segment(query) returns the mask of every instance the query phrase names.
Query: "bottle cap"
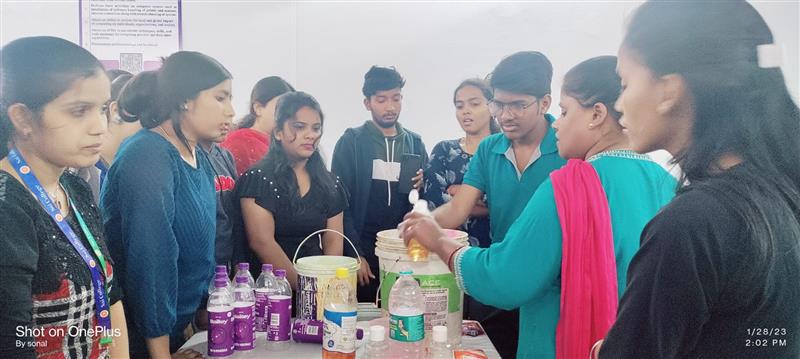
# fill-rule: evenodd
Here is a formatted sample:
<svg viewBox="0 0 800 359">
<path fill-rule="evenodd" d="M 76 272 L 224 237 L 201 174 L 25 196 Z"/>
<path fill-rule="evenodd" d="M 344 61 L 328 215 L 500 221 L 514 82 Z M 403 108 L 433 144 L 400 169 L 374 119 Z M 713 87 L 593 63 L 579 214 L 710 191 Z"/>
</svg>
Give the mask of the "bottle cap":
<svg viewBox="0 0 800 359">
<path fill-rule="evenodd" d="M 419 200 L 419 193 L 416 189 L 412 189 L 409 193 L 408 198 L 410 204 L 416 204 Z"/>
<path fill-rule="evenodd" d="M 227 283 L 228 279 L 227 273 L 219 273 L 219 272 L 215 274 L 215 282 L 218 279 L 224 279 Z"/>
<path fill-rule="evenodd" d="M 286 274 L 286 270 L 282 269 L 278 269 L 274 271 L 275 276 L 281 278 L 285 278 Z"/>
<path fill-rule="evenodd" d="M 245 276 L 236 276 L 235 280 L 237 284 L 244 283 L 248 283 L 248 278 Z"/>
<path fill-rule="evenodd" d="M 216 278 L 215 281 L 215 288 L 225 288 L 228 284 L 227 279 L 223 278 Z"/>
<path fill-rule="evenodd" d="M 364 331 L 360 328 L 357 328 L 356 333 L 356 339 L 359 340 L 363 339 L 364 335 Z"/>
<path fill-rule="evenodd" d="M 398 273 L 401 275 L 411 275 L 413 274 L 413 270 L 409 268 L 404 268 Z"/>
<path fill-rule="evenodd" d="M 215 273 L 227 273 L 227 267 L 223 265 L 217 265 L 215 268 Z"/>
<path fill-rule="evenodd" d="M 336 269 L 336 278 L 343 279 L 347 279 L 349 276 L 349 271 L 348 269 L 343 267 L 340 267 Z"/>
<path fill-rule="evenodd" d="M 413 210 L 414 212 L 425 213 L 429 212 L 428 208 L 427 201 L 423 200 L 419 200 L 413 204 Z"/>
<path fill-rule="evenodd" d="M 249 270 L 249 263 L 241 262 L 243 263 L 239 263 L 237 267 L 240 270 Z"/>
<path fill-rule="evenodd" d="M 262 272 L 272 272 L 273 268 L 273 265 L 271 264 L 262 264 Z"/>
<path fill-rule="evenodd" d="M 433 341 L 435 342 L 444 343 L 442 342 L 447 342 L 447 327 L 445 326 L 434 326 L 432 330 L 433 330 Z"/>
<path fill-rule="evenodd" d="M 375 325 L 370 327 L 370 341 L 377 342 L 383 341 L 385 337 L 385 328 L 379 325 Z"/>
</svg>

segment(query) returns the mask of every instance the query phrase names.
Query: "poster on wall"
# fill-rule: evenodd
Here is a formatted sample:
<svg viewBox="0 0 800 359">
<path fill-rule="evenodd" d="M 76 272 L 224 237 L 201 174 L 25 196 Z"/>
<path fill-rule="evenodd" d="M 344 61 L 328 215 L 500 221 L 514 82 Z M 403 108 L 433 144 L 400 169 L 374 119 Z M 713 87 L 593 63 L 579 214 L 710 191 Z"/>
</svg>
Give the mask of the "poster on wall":
<svg viewBox="0 0 800 359">
<path fill-rule="evenodd" d="M 168 1 L 164 0 L 79 0 L 80 44 L 95 55 L 107 69 L 120 69 L 135 73 L 145 70 L 152 70 L 160 67 L 162 58 L 182 49 L 181 0 Z"/>
</svg>

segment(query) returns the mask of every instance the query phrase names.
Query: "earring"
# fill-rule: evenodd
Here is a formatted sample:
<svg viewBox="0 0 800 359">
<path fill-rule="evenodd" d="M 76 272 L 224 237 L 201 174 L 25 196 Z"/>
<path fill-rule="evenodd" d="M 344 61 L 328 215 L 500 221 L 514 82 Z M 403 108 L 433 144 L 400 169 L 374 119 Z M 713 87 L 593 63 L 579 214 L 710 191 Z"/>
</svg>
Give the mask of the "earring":
<svg viewBox="0 0 800 359">
<path fill-rule="evenodd" d="M 589 125 L 589 128 L 593 128 L 594 126 L 593 122 L 592 124 L 591 122 Z"/>
<path fill-rule="evenodd" d="M 188 106 L 187 104 L 183 104 L 182 107 L 183 111 L 187 111 L 188 110 Z"/>
</svg>

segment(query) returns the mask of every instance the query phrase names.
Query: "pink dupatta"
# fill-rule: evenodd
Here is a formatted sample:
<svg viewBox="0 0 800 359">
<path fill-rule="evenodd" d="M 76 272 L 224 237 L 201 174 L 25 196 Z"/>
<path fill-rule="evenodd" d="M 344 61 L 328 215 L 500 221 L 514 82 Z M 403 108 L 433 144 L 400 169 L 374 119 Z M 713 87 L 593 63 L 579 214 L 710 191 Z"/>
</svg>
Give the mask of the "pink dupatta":
<svg viewBox="0 0 800 359">
<path fill-rule="evenodd" d="M 555 201 L 563 235 L 562 248 L 560 318 L 556 332 L 556 358 L 588 358 L 592 346 L 596 341 L 604 338 L 616 318 L 618 302 L 618 288 L 612 229 L 609 206 L 604 190 L 595 169 L 586 161 L 573 159 L 560 169 L 550 174 L 554 191 Z"/>
</svg>

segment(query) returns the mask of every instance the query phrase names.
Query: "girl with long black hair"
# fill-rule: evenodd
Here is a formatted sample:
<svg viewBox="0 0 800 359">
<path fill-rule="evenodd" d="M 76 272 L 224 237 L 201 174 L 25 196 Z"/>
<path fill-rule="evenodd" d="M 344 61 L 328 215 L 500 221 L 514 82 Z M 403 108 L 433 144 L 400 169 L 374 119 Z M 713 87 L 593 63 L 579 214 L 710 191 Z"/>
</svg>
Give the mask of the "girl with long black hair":
<svg viewBox="0 0 800 359">
<path fill-rule="evenodd" d="M 242 175 L 237 184 L 248 241 L 260 262 L 273 264 L 274 268 L 287 270 L 287 278 L 295 288 L 297 277 L 290 258 L 295 252 L 303 239 L 314 232 L 325 228 L 343 232 L 343 212 L 347 205 L 345 190 L 339 183 L 339 179 L 328 171 L 318 150 L 319 142 L 323 133 L 324 116 L 317 101 L 309 94 L 302 92 L 290 92 L 281 96 L 277 104 L 275 129 L 272 134 L 272 145 L 266 157 Z M 343 255 L 343 239 L 335 233 L 326 232 L 320 240 L 305 244 L 300 250 L 299 256 L 322 255 Z"/>
<path fill-rule="evenodd" d="M 642 234 L 642 246 L 630 265 L 626 294 L 621 300 L 618 317 L 599 353 L 602 358 L 748 357 L 797 358 L 800 354 L 800 286 L 796 277 L 800 270 L 800 130 L 800 112 L 788 92 L 779 61 L 781 57 L 769 27 L 755 9 L 745 1 L 711 2 L 645 2 L 633 15 L 619 52 L 618 70 L 624 87 L 618 104 L 624 115 L 620 122 L 628 129 L 632 148 L 640 153 L 664 148 L 673 155 L 683 172 L 683 186 L 673 201 L 649 223 Z"/>
</svg>

